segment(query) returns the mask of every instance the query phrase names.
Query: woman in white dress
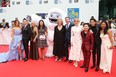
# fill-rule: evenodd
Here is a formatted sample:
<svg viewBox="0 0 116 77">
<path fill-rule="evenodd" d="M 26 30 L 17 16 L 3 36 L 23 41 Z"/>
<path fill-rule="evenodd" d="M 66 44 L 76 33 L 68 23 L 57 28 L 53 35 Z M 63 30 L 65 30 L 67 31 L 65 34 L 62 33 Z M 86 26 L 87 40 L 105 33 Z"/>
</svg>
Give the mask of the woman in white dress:
<svg viewBox="0 0 116 77">
<path fill-rule="evenodd" d="M 101 48 L 101 56 L 100 65 L 100 69 L 104 70 L 103 71 L 103 73 L 109 72 L 110 74 L 111 70 L 112 59 L 113 47 L 114 47 L 113 44 L 112 34 L 110 29 L 108 27 L 107 23 L 103 21 L 102 23 L 101 21 L 101 27 L 100 36 L 102 41 Z"/>
<path fill-rule="evenodd" d="M 69 56 L 69 60 L 73 60 L 74 62 L 74 66 L 77 67 L 78 65 L 78 61 L 83 60 L 83 54 L 81 49 L 82 41 L 81 35 L 82 27 L 83 26 L 79 26 L 79 21 L 80 23 L 79 19 L 76 19 L 75 17 L 74 21 L 75 27 L 74 25 L 71 29 L 71 48 Z"/>
</svg>

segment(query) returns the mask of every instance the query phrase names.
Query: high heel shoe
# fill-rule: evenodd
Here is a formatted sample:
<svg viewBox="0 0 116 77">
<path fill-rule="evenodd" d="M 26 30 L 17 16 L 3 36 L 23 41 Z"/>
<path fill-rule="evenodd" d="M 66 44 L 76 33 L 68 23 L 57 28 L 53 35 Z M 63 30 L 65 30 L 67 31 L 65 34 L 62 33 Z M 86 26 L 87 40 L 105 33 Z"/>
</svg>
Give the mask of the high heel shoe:
<svg viewBox="0 0 116 77">
<path fill-rule="evenodd" d="M 63 61 L 61 60 L 63 59 L 59 59 L 59 62 Z"/>
<path fill-rule="evenodd" d="M 75 67 L 78 67 L 78 64 L 75 64 Z"/>
<path fill-rule="evenodd" d="M 78 67 L 78 63 L 74 63 L 76 64 L 73 66 Z"/>
<path fill-rule="evenodd" d="M 75 61 L 73 65 L 75 66 Z"/>
<path fill-rule="evenodd" d="M 41 60 L 45 60 L 45 58 L 40 58 Z"/>
<path fill-rule="evenodd" d="M 20 58 L 20 61 L 22 61 L 22 58 Z"/>
<path fill-rule="evenodd" d="M 56 58 L 55 61 L 58 61 L 58 58 Z"/>
</svg>

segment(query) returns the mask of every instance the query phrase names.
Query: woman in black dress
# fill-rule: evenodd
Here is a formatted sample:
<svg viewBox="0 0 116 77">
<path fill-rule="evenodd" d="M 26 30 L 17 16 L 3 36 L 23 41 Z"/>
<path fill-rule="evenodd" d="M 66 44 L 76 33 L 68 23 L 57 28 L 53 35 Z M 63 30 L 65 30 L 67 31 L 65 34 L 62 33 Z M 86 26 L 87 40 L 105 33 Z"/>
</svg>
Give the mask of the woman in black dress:
<svg viewBox="0 0 116 77">
<path fill-rule="evenodd" d="M 39 59 L 38 46 L 37 37 L 38 39 L 38 29 L 34 21 L 33 23 L 32 21 L 31 26 L 31 32 L 32 30 L 31 35 L 30 48 L 30 58 L 34 60 L 38 60 Z"/>
<path fill-rule="evenodd" d="M 44 55 L 45 57 L 45 48 L 48 47 L 47 41 L 47 37 L 48 33 L 47 28 L 45 25 L 43 20 L 40 20 L 38 26 L 38 33 L 39 31 L 38 38 L 38 45 L 40 49 L 41 55 L 42 55 L 41 59 L 44 60 L 45 59 Z"/>
<path fill-rule="evenodd" d="M 63 27 L 63 23 L 62 19 L 58 19 L 57 24 L 57 25 L 54 30 L 54 44 L 53 53 L 55 57 L 56 55 L 56 60 L 54 61 L 59 61 L 57 60 L 62 61 L 63 56 L 65 56 L 65 50 L 64 52 L 65 48 L 64 50 L 65 46 L 64 48 L 65 38 L 65 34 L 66 30 L 64 25 Z"/>
</svg>

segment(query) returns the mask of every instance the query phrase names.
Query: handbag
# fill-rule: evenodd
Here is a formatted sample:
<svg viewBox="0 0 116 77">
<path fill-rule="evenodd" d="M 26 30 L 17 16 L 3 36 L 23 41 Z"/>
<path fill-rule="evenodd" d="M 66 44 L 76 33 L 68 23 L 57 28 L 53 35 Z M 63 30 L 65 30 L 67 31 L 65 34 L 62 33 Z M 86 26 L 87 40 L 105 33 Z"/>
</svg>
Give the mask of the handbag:
<svg viewBox="0 0 116 77">
<path fill-rule="evenodd" d="M 39 38 L 41 40 L 45 40 L 46 39 L 45 35 L 40 35 Z"/>
</svg>

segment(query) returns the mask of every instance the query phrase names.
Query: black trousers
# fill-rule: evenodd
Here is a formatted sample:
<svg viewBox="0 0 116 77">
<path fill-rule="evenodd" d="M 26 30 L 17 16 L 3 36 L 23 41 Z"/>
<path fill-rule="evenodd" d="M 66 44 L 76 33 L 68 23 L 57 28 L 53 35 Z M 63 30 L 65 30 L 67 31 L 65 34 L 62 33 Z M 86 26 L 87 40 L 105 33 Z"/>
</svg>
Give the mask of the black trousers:
<svg viewBox="0 0 116 77">
<path fill-rule="evenodd" d="M 28 45 L 29 41 L 30 40 L 26 39 L 21 40 L 23 41 L 24 48 L 26 57 L 24 57 L 28 59 L 29 52 Z"/>
<path fill-rule="evenodd" d="M 99 67 L 100 63 L 101 50 L 101 45 L 99 44 L 94 44 L 94 48 L 92 54 L 93 61 L 93 65 Z"/>
<path fill-rule="evenodd" d="M 67 61 L 69 57 L 69 52 L 68 47 L 69 49 L 69 43 L 65 43 L 65 54 Z"/>
</svg>

